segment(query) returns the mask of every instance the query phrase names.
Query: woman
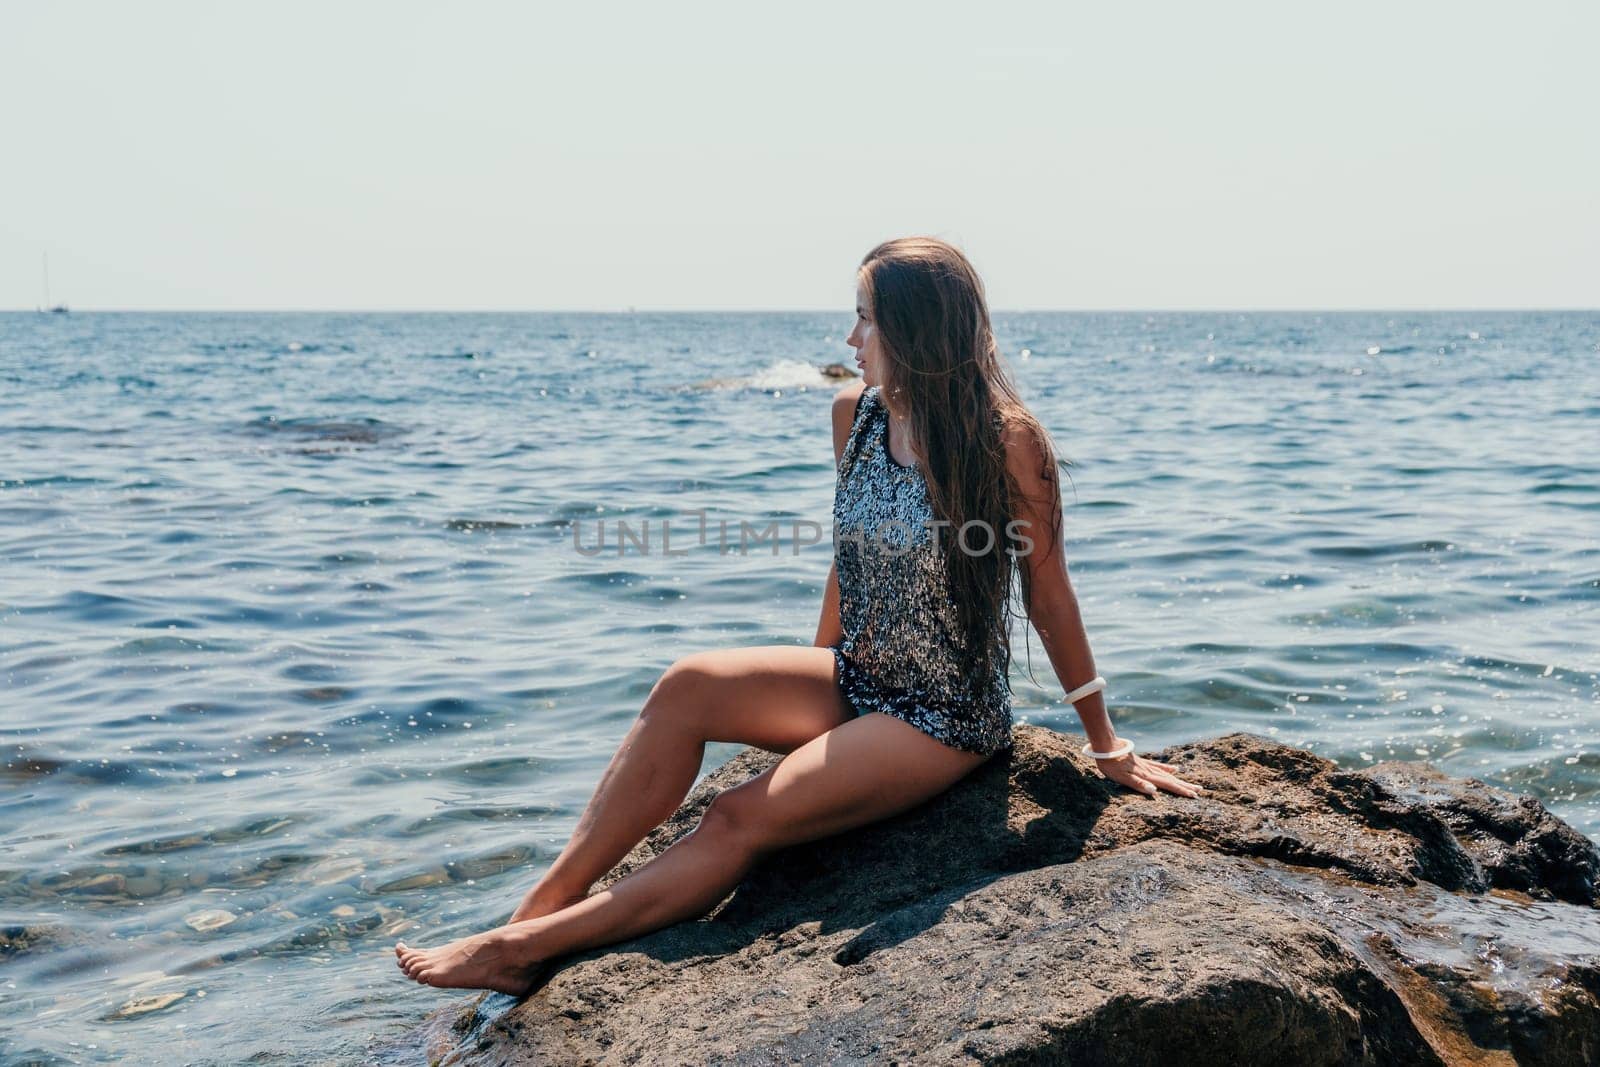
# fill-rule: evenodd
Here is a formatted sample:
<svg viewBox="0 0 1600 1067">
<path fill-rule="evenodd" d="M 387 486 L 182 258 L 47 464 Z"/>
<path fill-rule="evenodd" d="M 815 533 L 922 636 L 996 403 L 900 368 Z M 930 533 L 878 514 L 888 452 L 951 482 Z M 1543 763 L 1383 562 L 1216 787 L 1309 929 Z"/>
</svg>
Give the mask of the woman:
<svg viewBox="0 0 1600 1067">
<path fill-rule="evenodd" d="M 1085 727 L 1100 773 L 1136 790 L 1194 796 L 1202 790 L 1117 740 L 1106 712 L 1064 559 L 1056 459 L 1046 434 L 1020 401 L 999 359 L 981 282 L 962 252 L 935 238 L 905 238 L 873 248 L 858 270 L 857 321 L 849 337 L 864 379 L 840 391 L 832 405 L 836 461 L 835 550 L 815 643 L 705 651 L 678 660 L 662 675 L 612 761 L 565 849 L 503 927 L 426 951 L 396 944 L 397 962 L 408 976 L 424 984 L 525 993 L 542 961 L 633 937 L 708 912 L 769 852 L 892 816 L 939 794 L 1012 742 L 1008 675 L 1011 584 L 1018 577 L 1024 607 Z M 695 830 L 638 870 L 591 897 L 587 889 L 679 806 L 697 776 L 707 741 L 739 743 L 785 754 L 773 768 L 714 797 Z"/>
</svg>

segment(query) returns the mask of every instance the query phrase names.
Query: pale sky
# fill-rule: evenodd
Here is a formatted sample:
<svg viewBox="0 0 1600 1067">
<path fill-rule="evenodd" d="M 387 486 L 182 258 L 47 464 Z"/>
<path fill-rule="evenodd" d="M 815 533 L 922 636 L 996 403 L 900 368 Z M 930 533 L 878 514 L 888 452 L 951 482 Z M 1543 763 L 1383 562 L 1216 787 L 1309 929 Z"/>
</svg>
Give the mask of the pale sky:
<svg viewBox="0 0 1600 1067">
<path fill-rule="evenodd" d="M 956 242 L 975 260 L 996 309 L 1600 307 L 1600 3 L 1526 2 L 1148 3 L 692 3 L 110 2 L 0 0 L 0 308 L 41 303 L 41 254 L 49 253 L 52 297 L 80 309 L 851 309 L 858 260 L 882 238 L 928 232 Z"/>
</svg>

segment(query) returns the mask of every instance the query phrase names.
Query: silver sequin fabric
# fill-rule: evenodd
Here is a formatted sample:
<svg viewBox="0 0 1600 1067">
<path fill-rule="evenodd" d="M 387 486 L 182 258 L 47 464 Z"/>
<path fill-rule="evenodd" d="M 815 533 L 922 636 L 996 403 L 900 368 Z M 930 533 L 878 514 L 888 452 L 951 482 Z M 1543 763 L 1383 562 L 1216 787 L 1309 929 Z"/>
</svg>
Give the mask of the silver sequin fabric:
<svg viewBox="0 0 1600 1067">
<path fill-rule="evenodd" d="M 921 468 L 900 466 L 888 453 L 888 413 L 878 385 L 864 389 L 838 466 L 833 518 L 843 640 L 832 646 L 841 690 L 860 715 L 878 711 L 899 718 L 952 747 L 990 755 L 1013 744 L 1011 693 L 1005 669 L 998 666 L 988 677 L 966 678 L 958 667 L 963 641 L 944 569 L 943 552 L 957 550 L 951 529 L 924 526 L 935 517 Z"/>
</svg>

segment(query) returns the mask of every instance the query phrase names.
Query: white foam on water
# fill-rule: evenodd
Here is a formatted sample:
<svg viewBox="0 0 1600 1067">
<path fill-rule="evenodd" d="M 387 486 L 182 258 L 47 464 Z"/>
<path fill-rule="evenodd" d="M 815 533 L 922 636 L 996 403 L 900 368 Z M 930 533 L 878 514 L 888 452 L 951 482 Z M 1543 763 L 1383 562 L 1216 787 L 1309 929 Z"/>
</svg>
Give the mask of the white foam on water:
<svg viewBox="0 0 1600 1067">
<path fill-rule="evenodd" d="M 820 385 L 832 380 L 824 376 L 817 365 L 803 360 L 781 359 L 746 378 L 734 379 L 732 384 L 766 390 L 795 388 Z"/>
</svg>

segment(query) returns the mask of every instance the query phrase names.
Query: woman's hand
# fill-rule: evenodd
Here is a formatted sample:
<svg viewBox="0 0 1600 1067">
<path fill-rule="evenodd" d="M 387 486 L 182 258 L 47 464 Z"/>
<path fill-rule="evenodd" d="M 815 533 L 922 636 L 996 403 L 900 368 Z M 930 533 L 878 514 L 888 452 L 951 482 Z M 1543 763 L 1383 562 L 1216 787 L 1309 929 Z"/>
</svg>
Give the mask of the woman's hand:
<svg viewBox="0 0 1600 1067">
<path fill-rule="evenodd" d="M 1096 759 L 1096 767 L 1105 777 L 1121 783 L 1138 792 L 1153 796 L 1159 788 L 1182 796 L 1193 797 L 1205 792 L 1203 788 L 1177 777 L 1175 772 L 1177 768 L 1168 764 L 1143 758 L 1133 752 L 1114 759 Z"/>
</svg>

